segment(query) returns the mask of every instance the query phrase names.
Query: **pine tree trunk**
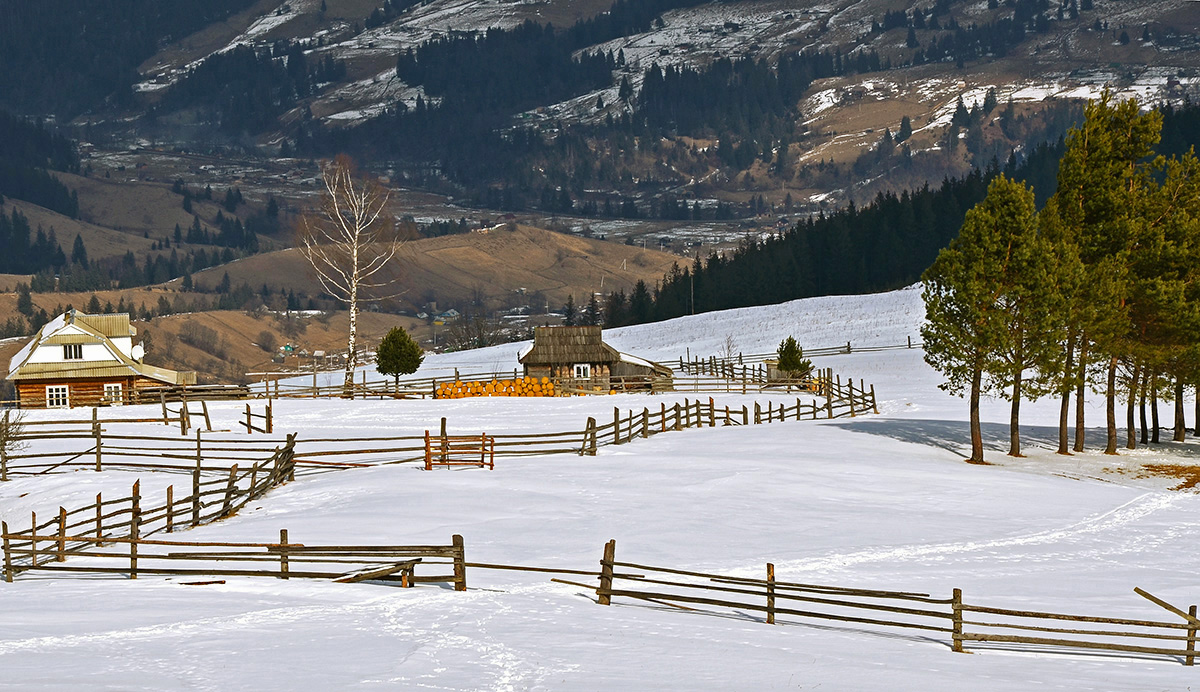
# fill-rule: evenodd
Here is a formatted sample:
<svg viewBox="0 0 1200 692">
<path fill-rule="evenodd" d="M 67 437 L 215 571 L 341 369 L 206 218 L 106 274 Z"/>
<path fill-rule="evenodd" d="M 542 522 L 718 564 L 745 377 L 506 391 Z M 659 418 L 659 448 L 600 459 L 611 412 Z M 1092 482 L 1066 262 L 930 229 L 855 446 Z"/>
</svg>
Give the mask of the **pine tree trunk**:
<svg viewBox="0 0 1200 692">
<path fill-rule="evenodd" d="M 1085 414 L 1084 405 L 1087 362 L 1087 343 L 1085 339 L 1080 343 L 1080 355 L 1077 372 L 1078 378 L 1076 386 L 1076 410 L 1075 433 L 1073 452 L 1084 452 L 1085 436 Z"/>
<path fill-rule="evenodd" d="M 1015 457 L 1021 457 L 1020 447 L 1019 413 L 1021 398 L 1022 372 L 1018 371 L 1014 379 L 1010 412 L 1010 449 L 1007 455 Z"/>
<path fill-rule="evenodd" d="M 1058 454 L 1069 455 L 1069 424 L 1070 390 L 1064 386 L 1061 399 L 1059 419 L 1059 443 Z M 1073 360 L 1075 341 L 1075 334 L 1073 333 L 1069 336 L 1066 353 L 1066 362 L 1063 372 L 1066 379 L 1074 370 Z"/>
<path fill-rule="evenodd" d="M 970 433 L 972 450 L 969 462 L 983 463 L 983 450 L 980 417 L 980 399 L 982 370 L 981 366 L 976 365 L 972 376 L 972 380 L 969 403 L 970 409 Z"/>
<path fill-rule="evenodd" d="M 1148 377 L 1152 374 L 1147 370 L 1143 370 L 1139 391 L 1140 427 L 1140 443 L 1144 445 L 1148 444 L 1147 402 Z"/>
<path fill-rule="evenodd" d="M 1106 425 L 1107 441 L 1106 448 L 1104 453 L 1108 455 L 1117 455 L 1117 449 L 1116 404 L 1116 375 L 1118 359 L 1113 355 L 1109 360 L 1106 393 Z"/>
<path fill-rule="evenodd" d="M 1160 444 L 1159 431 L 1160 423 L 1159 418 L 1158 401 L 1157 372 L 1152 377 L 1150 392 L 1151 420 L 1151 442 L 1154 444 Z"/>
<path fill-rule="evenodd" d="M 1175 382 L 1175 420 L 1173 441 L 1178 442 L 1182 442 L 1186 440 L 1186 425 L 1184 409 L 1184 385 L 1182 379 L 1177 378 Z"/>
<path fill-rule="evenodd" d="M 1131 450 L 1136 449 L 1136 438 L 1135 411 L 1139 379 L 1141 374 L 1141 364 L 1135 366 L 1129 388 L 1129 394 L 1127 404 L 1126 418 L 1127 428 L 1127 441 L 1126 448 Z"/>
</svg>

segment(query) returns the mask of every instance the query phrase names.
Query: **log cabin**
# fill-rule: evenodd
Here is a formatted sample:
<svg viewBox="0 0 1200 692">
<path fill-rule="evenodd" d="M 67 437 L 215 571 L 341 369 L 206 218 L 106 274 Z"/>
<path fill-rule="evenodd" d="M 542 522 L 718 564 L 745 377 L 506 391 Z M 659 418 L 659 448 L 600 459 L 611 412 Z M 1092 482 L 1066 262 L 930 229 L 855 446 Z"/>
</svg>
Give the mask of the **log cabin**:
<svg viewBox="0 0 1200 692">
<path fill-rule="evenodd" d="M 533 346 L 519 358 L 527 377 L 548 377 L 569 387 L 588 389 L 649 389 L 651 381 L 673 378 L 673 370 L 657 363 L 621 352 L 603 342 L 601 326 L 548 326 L 535 328 Z"/>
<path fill-rule="evenodd" d="M 145 364 L 142 360 L 144 354 L 142 345 L 133 343 L 138 331 L 130 324 L 129 315 L 124 313 L 92 315 L 71 310 L 44 325 L 31 341 L 12 358 L 7 379 L 15 385 L 20 406 L 24 408 L 69 408 L 75 406 L 119 405 L 138 401 L 138 392 L 150 388 L 196 384 L 195 372 L 180 372 Z"/>
</svg>

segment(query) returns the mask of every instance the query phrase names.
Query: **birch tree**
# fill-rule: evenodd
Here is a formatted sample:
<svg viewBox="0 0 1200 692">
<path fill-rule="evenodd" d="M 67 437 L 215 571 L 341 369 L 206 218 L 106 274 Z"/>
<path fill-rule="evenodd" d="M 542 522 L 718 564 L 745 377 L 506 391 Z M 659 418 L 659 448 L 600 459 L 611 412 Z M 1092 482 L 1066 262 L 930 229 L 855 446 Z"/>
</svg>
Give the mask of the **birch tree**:
<svg viewBox="0 0 1200 692">
<path fill-rule="evenodd" d="M 324 291 L 348 307 L 349 320 L 344 389 L 347 396 L 351 391 L 356 364 L 357 318 L 360 303 L 376 290 L 390 285 L 394 280 L 380 273 L 396 255 L 400 246 L 393 221 L 385 211 L 390 192 L 374 179 L 358 175 L 351 160 L 343 154 L 326 166 L 321 174 L 324 189 L 319 206 L 314 212 L 304 215 L 298 224 L 299 250 L 312 267 Z M 376 299 L 390 296 L 370 295 Z"/>
</svg>

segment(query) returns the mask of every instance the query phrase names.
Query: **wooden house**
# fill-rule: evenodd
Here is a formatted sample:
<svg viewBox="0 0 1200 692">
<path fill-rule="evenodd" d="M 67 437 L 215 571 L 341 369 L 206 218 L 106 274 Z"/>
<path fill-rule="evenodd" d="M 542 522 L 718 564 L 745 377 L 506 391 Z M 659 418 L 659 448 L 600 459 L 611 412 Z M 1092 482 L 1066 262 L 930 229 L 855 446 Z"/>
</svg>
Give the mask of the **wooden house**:
<svg viewBox="0 0 1200 692">
<path fill-rule="evenodd" d="M 648 388 L 652 380 L 672 377 L 674 371 L 660 364 L 620 352 L 603 342 L 601 326 L 547 326 L 535 328 L 533 346 L 519 358 L 527 377 L 548 377 L 571 386 L 608 389 Z"/>
<path fill-rule="evenodd" d="M 138 392 L 153 387 L 189 385 L 196 382 L 195 372 L 179 372 L 144 364 L 142 345 L 132 343 L 137 331 L 130 323 L 128 314 L 88 315 L 72 310 L 47 323 L 25 347 L 12 358 L 7 379 L 14 383 L 21 407 L 68 408 L 74 406 L 119 405 L 136 401 Z"/>
</svg>

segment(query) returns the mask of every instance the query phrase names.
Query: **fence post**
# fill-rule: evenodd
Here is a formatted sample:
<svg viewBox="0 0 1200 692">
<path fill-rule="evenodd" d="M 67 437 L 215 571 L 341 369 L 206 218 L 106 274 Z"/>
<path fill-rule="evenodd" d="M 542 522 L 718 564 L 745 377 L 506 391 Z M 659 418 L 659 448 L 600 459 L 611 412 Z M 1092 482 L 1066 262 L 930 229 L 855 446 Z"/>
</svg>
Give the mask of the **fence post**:
<svg viewBox="0 0 1200 692">
<path fill-rule="evenodd" d="M 166 533 L 173 533 L 174 523 L 174 513 L 173 490 L 173 485 L 169 485 L 166 490 Z"/>
<path fill-rule="evenodd" d="M 465 551 L 463 537 L 457 533 L 452 536 L 452 543 L 454 551 L 454 579 L 456 591 L 467 591 L 466 576 Z"/>
<path fill-rule="evenodd" d="M 644 407 L 641 420 L 641 426 L 642 430 L 641 435 L 644 439 L 645 438 L 649 437 L 649 414 L 648 407 Z"/>
<path fill-rule="evenodd" d="M 37 529 L 36 512 L 31 510 L 31 530 L 30 534 L 31 548 L 31 567 L 37 567 L 37 542 L 36 538 L 37 534 Z"/>
<path fill-rule="evenodd" d="M 140 502 L 140 480 L 134 483 L 132 490 L 132 498 L 130 534 L 130 579 L 137 579 L 137 563 L 138 553 L 137 546 L 140 533 L 140 523 L 141 519 Z"/>
<path fill-rule="evenodd" d="M 1189 653 L 1185 659 L 1185 666 L 1194 666 L 1194 656 L 1190 652 L 1195 651 L 1197 628 L 1196 630 L 1195 621 L 1197 614 L 1197 605 L 1191 605 L 1188 612 L 1191 618 L 1189 622 L 1191 625 L 1188 630 L 1188 639 L 1186 648 Z"/>
<path fill-rule="evenodd" d="M 870 388 L 870 395 L 871 405 L 874 413 L 877 415 L 879 414 L 875 392 L 873 383 Z"/>
<path fill-rule="evenodd" d="M 93 408 L 92 432 L 95 440 L 95 470 L 99 473 L 102 469 L 102 435 L 98 417 L 98 408 Z"/>
<path fill-rule="evenodd" d="M 245 420 L 244 424 L 246 428 L 248 435 L 253 433 L 252 421 L 251 412 L 251 408 L 249 402 L 245 406 Z"/>
<path fill-rule="evenodd" d="M 67 526 L 66 511 L 64 507 L 59 506 L 58 525 L 57 548 L 56 561 L 61 562 L 65 561 Z"/>
<path fill-rule="evenodd" d="M 102 547 L 103 543 L 102 539 L 103 537 L 102 520 L 103 516 L 102 501 L 102 493 L 97 493 L 96 498 L 96 512 L 95 521 L 96 543 L 96 547 Z"/>
<path fill-rule="evenodd" d="M 611 605 L 611 593 L 613 578 L 613 564 L 615 560 L 615 539 L 611 539 L 605 545 L 601 562 L 601 570 L 597 592 L 599 604 L 604 605 Z"/>
<path fill-rule="evenodd" d="M 200 496 L 200 481 L 202 464 L 201 441 L 200 430 L 196 431 L 196 465 L 193 472 L 192 519 L 193 526 L 198 526 L 200 522 L 201 501 Z"/>
<path fill-rule="evenodd" d="M 442 417 L 440 424 L 440 433 L 441 445 L 440 460 L 444 465 L 448 460 L 448 448 L 447 421 L 446 417 Z"/>
<path fill-rule="evenodd" d="M 8 454 L 7 449 L 8 445 L 4 444 L 0 444 L 0 482 L 8 481 L 7 467 L 8 465 Z M 6 436 L 11 436 L 10 412 L 5 409 L 3 420 L 3 426 Z"/>
<path fill-rule="evenodd" d="M 268 398 L 266 408 L 266 430 L 267 434 L 273 434 L 273 403 L 272 399 Z"/>
<path fill-rule="evenodd" d="M 4 568 L 4 580 L 8 583 L 13 583 L 13 570 L 11 556 L 11 547 L 8 532 L 8 526 L 6 522 L 0 522 L 0 532 L 3 536 Z"/>
<path fill-rule="evenodd" d="M 715 416 L 715 401 L 711 396 L 709 399 L 709 427 L 716 427 Z"/>
<path fill-rule="evenodd" d="M 911 349 L 912 347 L 912 342 L 911 335 L 907 335 L 907 348 Z"/>
<path fill-rule="evenodd" d="M 767 624 L 775 624 L 775 571 L 773 563 L 767 563 L 767 583 L 766 587 L 767 597 Z"/>
<path fill-rule="evenodd" d="M 285 580 L 289 579 L 289 570 L 287 546 L 288 544 L 288 529 L 280 529 L 280 578 Z"/>
<path fill-rule="evenodd" d="M 754 424 L 761 424 L 761 409 L 760 404 L 756 401 L 754 405 Z"/>
<path fill-rule="evenodd" d="M 952 650 L 955 652 L 963 652 L 962 637 L 963 632 L 962 611 L 962 591 L 958 588 L 954 588 L 952 594 L 952 611 L 953 619 Z"/>
<path fill-rule="evenodd" d="M 166 405 L 165 398 L 165 394 L 160 391 L 160 405 L 161 403 L 163 421 L 164 425 L 170 425 L 169 416 L 169 412 Z"/>
<path fill-rule="evenodd" d="M 206 401 L 202 399 L 200 402 L 202 407 L 202 413 L 204 417 L 205 421 L 205 429 L 211 431 L 212 431 L 211 421 L 210 419 Z"/>
<path fill-rule="evenodd" d="M 848 341 L 846 345 L 846 354 L 850 354 L 851 352 L 851 343 Z"/>
<path fill-rule="evenodd" d="M 620 435 L 620 419 L 619 408 L 614 407 L 614 416 L 613 439 L 613 444 L 617 445 L 621 444 Z"/>
<path fill-rule="evenodd" d="M 660 432 L 666 432 L 667 410 L 665 404 L 665 402 L 660 402 Z"/>
<path fill-rule="evenodd" d="M 221 517 L 228 516 L 232 508 L 233 494 L 236 488 L 236 476 L 238 468 L 237 464 L 231 465 Z"/>
</svg>

